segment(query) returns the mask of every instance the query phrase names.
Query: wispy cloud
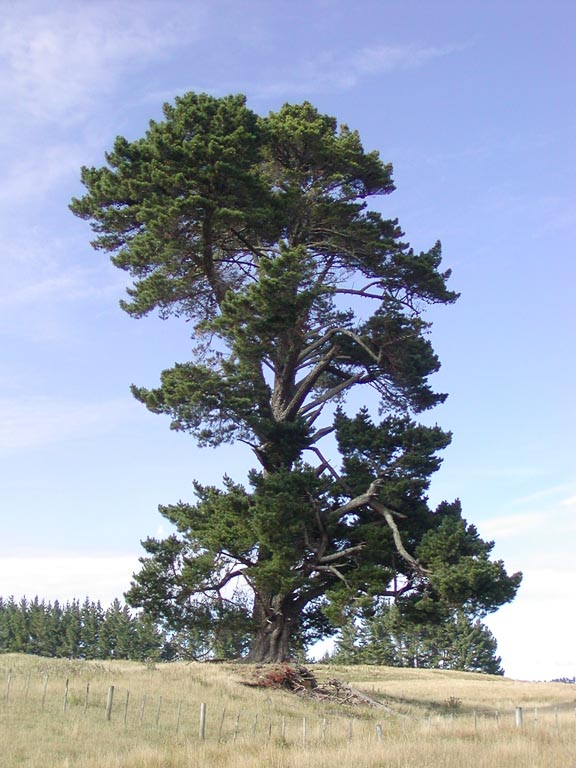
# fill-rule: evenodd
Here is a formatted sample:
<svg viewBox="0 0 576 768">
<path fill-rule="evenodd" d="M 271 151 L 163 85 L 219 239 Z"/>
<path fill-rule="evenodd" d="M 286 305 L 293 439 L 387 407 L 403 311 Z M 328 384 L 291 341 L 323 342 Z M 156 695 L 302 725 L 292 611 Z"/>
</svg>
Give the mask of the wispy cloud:
<svg viewBox="0 0 576 768">
<path fill-rule="evenodd" d="M 500 540 L 513 537 L 517 538 L 540 527 L 543 523 L 546 517 L 545 513 L 536 513 L 503 516 L 482 521 L 481 527 L 483 536 Z"/>
<path fill-rule="evenodd" d="M 518 498 L 513 501 L 513 505 L 521 506 L 547 500 L 554 500 L 567 493 L 574 487 L 574 483 L 563 483 L 547 487 L 522 497 Z M 576 501 L 576 495 L 574 498 Z"/>
<path fill-rule="evenodd" d="M 259 96 L 266 96 L 348 90 L 352 88 L 365 78 L 394 71 L 416 69 L 436 59 L 444 57 L 461 50 L 464 46 L 456 45 L 449 45 L 441 47 L 408 44 L 406 45 L 378 45 L 365 47 L 344 57 L 335 52 L 324 52 L 314 59 L 304 63 L 289 79 L 281 80 L 268 84 L 262 84 L 253 89 Z"/>
<path fill-rule="evenodd" d="M 79 170 L 85 159 L 86 149 L 69 141 L 65 143 L 57 143 L 46 145 L 36 143 L 14 157 L 4 158 L 4 171 L 0 180 L 0 202 L 4 210 L 24 203 L 28 206 L 32 203 L 46 197 L 61 182 L 69 182 L 79 178 Z"/>
<path fill-rule="evenodd" d="M 571 509 L 576 506 L 576 497 L 571 497 L 564 500 L 548 500 L 543 494 L 541 498 L 542 503 L 538 503 L 539 495 L 535 494 L 531 510 L 524 513 L 508 515 L 503 515 L 482 521 L 481 528 L 483 536 L 494 538 L 499 542 L 506 539 L 525 540 L 531 539 L 535 545 L 544 546 L 544 542 L 554 538 L 560 530 L 566 534 L 576 529 L 576 525 Z M 562 547 L 569 546 L 570 542 L 561 538 L 557 545 Z M 536 531 L 539 535 L 534 538 Z"/>
<path fill-rule="evenodd" d="M 31 341 L 36 345 L 43 342 L 68 341 L 76 337 L 79 327 L 70 314 L 79 302 L 85 305 L 93 300 L 98 302 L 104 312 L 106 308 L 117 307 L 118 298 L 123 294 L 124 278 L 107 261 L 93 266 L 86 260 L 87 266 L 75 263 L 66 252 L 66 248 L 73 254 L 83 253 L 88 245 L 75 243 L 73 238 L 61 238 L 49 232 L 35 232 L 31 229 L 28 233 L 29 242 L 8 239 L 4 244 L 3 284 L 0 288 L 0 337 Z"/>
<path fill-rule="evenodd" d="M 413 44 L 407 45 L 382 45 L 366 47 L 350 57 L 348 61 L 344 62 L 350 70 L 358 76 L 364 74 L 373 74 L 401 69 L 413 69 L 422 66 L 431 60 L 446 56 L 462 49 L 461 45 L 450 45 L 441 47 L 431 46 L 420 46 Z"/>
<path fill-rule="evenodd" d="M 194 39 L 202 13 L 202 4 L 195 4 L 194 13 L 179 3 L 170 2 L 161 4 L 140 0 L 123 2 L 74 3 L 65 2 L 51 9 L 44 3 L 23 5 L 15 4 L 12 9 L 3 8 L 3 19 L 0 23 L 0 87 L 12 99 L 17 111 L 24 111 L 39 120 L 65 119 L 73 122 L 95 98 L 107 90 L 126 70 L 143 65 Z"/>
<path fill-rule="evenodd" d="M 0 296 L 0 319 L 2 310 L 12 309 L 16 306 L 36 305 L 47 300 L 51 302 L 74 301 L 91 297 L 99 297 L 118 293 L 118 287 L 116 283 L 105 284 L 98 270 L 74 268 L 63 273 L 31 282 Z"/>
<path fill-rule="evenodd" d="M 105 433 L 115 429 L 118 425 L 139 417 L 140 410 L 135 402 L 129 398 L 109 401 L 88 403 L 76 402 L 62 402 L 46 397 L 0 399 L 0 455 L 9 455 L 59 442 L 76 438 L 86 434 L 87 429 L 101 433 Z"/>
</svg>

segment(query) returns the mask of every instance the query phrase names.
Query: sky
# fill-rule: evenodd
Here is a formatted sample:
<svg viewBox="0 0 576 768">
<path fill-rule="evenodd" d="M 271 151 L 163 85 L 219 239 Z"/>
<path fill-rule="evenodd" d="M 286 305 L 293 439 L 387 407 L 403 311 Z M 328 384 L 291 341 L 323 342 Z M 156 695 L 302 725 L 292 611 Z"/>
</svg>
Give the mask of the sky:
<svg viewBox="0 0 576 768">
<path fill-rule="evenodd" d="M 452 269 L 451 287 L 462 294 L 456 305 L 432 311 L 432 343 L 443 364 L 432 384 L 450 397 L 427 418 L 454 432 L 430 491 L 431 504 L 460 497 L 466 519 L 495 544 L 493 555 L 525 578 L 516 600 L 488 618 L 508 677 L 537 680 L 576 676 L 576 521 L 574 300 L 576 224 L 574 80 L 576 7 L 567 0 L 467 0 L 361 0 L 354 4 L 340 0 L 116 0 L 0 0 L 0 238 L 2 271 L 0 277 L 0 596 L 111 600 L 125 591 L 143 553 L 139 541 L 169 532 L 156 506 L 192 498 L 192 480 L 218 484 L 224 471 L 241 482 L 254 460 L 241 448 L 199 449 L 191 436 L 171 432 L 166 418 L 152 415 L 130 396 L 129 385 L 156 386 L 162 370 L 189 358 L 191 345 L 186 323 L 152 317 L 134 321 L 118 308 L 128 277 L 91 248 L 89 226 L 68 212 L 69 199 L 82 194 L 80 166 L 101 165 L 117 134 L 133 140 L 143 135 L 150 119 L 161 119 L 162 104 L 189 90 L 221 96 L 242 92 L 259 115 L 306 100 L 359 132 L 366 150 L 376 149 L 393 167 L 397 191 L 377 204 L 386 217 L 397 218 L 415 250 L 443 241 L 443 266 Z"/>
</svg>

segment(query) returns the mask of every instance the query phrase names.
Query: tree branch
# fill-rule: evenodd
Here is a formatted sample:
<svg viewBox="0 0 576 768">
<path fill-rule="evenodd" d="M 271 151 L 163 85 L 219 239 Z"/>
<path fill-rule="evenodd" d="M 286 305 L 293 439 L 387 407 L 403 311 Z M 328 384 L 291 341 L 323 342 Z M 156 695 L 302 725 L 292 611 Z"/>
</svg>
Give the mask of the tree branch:
<svg viewBox="0 0 576 768">
<path fill-rule="evenodd" d="M 324 437 L 329 434 L 335 431 L 335 426 L 327 426 L 316 431 L 310 441 L 310 445 L 317 442 Z"/>
<path fill-rule="evenodd" d="M 357 373 L 347 379 L 334 387 L 328 390 L 300 410 L 300 414 L 303 415 L 309 411 L 319 406 L 323 406 L 327 401 L 335 397 L 354 384 L 361 382 L 361 381 L 365 373 Z"/>
<path fill-rule="evenodd" d="M 369 504 L 372 509 L 384 517 L 385 521 L 392 531 L 393 537 L 398 553 L 413 567 L 416 572 L 423 575 L 429 573 L 429 570 L 425 569 L 419 562 L 408 553 L 403 544 L 401 536 L 393 517 L 394 512 L 376 500 L 372 499 Z"/>
<path fill-rule="evenodd" d="M 365 542 L 348 548 L 336 553 L 329 555 L 324 556 L 320 558 L 320 564 L 333 563 L 342 558 L 350 555 L 360 551 L 365 548 Z"/>
<path fill-rule="evenodd" d="M 349 590 L 350 584 L 344 576 L 335 566 L 331 565 L 317 565 L 312 567 L 314 571 L 321 572 L 329 572 L 335 575 L 338 579 L 342 581 Z"/>
<path fill-rule="evenodd" d="M 328 351 L 320 360 L 316 365 L 301 381 L 296 384 L 296 392 L 289 404 L 285 408 L 283 414 L 285 418 L 289 418 L 297 413 L 309 393 L 313 388 L 318 379 L 324 372 L 337 352 L 337 347 L 331 347 Z M 305 409 L 302 413 L 306 412 Z"/>
</svg>

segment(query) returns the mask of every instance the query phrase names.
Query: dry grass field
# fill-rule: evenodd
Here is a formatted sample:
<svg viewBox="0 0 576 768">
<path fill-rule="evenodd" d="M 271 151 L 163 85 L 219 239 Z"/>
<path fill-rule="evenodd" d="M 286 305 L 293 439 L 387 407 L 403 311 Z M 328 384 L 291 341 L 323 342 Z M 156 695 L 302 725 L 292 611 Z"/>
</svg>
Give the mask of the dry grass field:
<svg viewBox="0 0 576 768">
<path fill-rule="evenodd" d="M 283 691 L 245 686 L 258 672 L 243 664 L 183 664 L 149 665 L 124 662 L 79 662 L 8 654 L 0 656 L 0 765 L 4 768 L 250 768 L 294 768 L 298 766 L 380 768 L 576 768 L 576 687 L 567 684 L 529 683 L 465 673 L 373 667 L 333 667 L 318 665 L 313 668 L 320 681 L 338 677 L 383 703 L 382 707 L 348 707 L 326 701 L 315 701 Z M 522 728 L 516 725 L 516 707 L 522 707 Z M 200 733 L 202 705 L 206 705 L 204 734 Z M 107 713 L 111 685 L 114 689 L 111 708 Z"/>
</svg>

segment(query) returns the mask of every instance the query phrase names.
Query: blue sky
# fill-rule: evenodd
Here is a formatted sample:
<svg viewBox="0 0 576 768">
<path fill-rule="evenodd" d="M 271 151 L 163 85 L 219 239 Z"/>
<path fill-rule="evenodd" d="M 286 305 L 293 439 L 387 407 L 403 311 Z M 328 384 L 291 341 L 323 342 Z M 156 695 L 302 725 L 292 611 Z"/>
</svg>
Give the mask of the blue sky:
<svg viewBox="0 0 576 768">
<path fill-rule="evenodd" d="M 190 346 L 186 324 L 150 318 L 135 322 L 118 309 L 127 277 L 89 247 L 90 228 L 67 211 L 70 198 L 81 193 L 79 166 L 101 164 L 116 135 L 137 139 L 166 102 L 189 89 L 213 94 L 246 93 L 249 106 L 263 115 L 287 102 L 308 101 L 359 131 L 366 149 L 376 149 L 394 165 L 397 191 L 379 204 L 386 215 L 399 218 L 408 239 L 417 250 L 442 240 L 445 266 L 453 269 L 452 287 L 463 294 L 456 306 L 433 312 L 433 342 L 443 364 L 434 384 L 450 398 L 428 418 L 455 433 L 430 493 L 432 502 L 460 497 L 465 516 L 496 544 L 494 554 L 526 577 L 517 600 L 489 619 L 508 675 L 528 680 L 576 675 L 574 600 L 576 525 L 574 300 L 576 223 L 574 86 L 576 9 L 566 0 L 493 2 L 489 0 L 362 0 L 354 5 L 340 0 L 244 0 L 33 1 L 3 0 L 0 24 L 0 88 L 3 107 L 0 128 L 0 243 L 3 251 L 0 285 L 0 516 L 0 594 L 109 600 L 126 590 L 140 554 L 140 539 L 164 532 L 156 505 L 190 498 L 192 479 L 218 483 L 224 470 L 241 481 L 253 458 L 240 449 L 199 450 L 191 437 L 170 432 L 167 421 L 152 415 L 130 397 L 129 384 L 155 386 L 161 370 L 187 358 Z"/>
</svg>

